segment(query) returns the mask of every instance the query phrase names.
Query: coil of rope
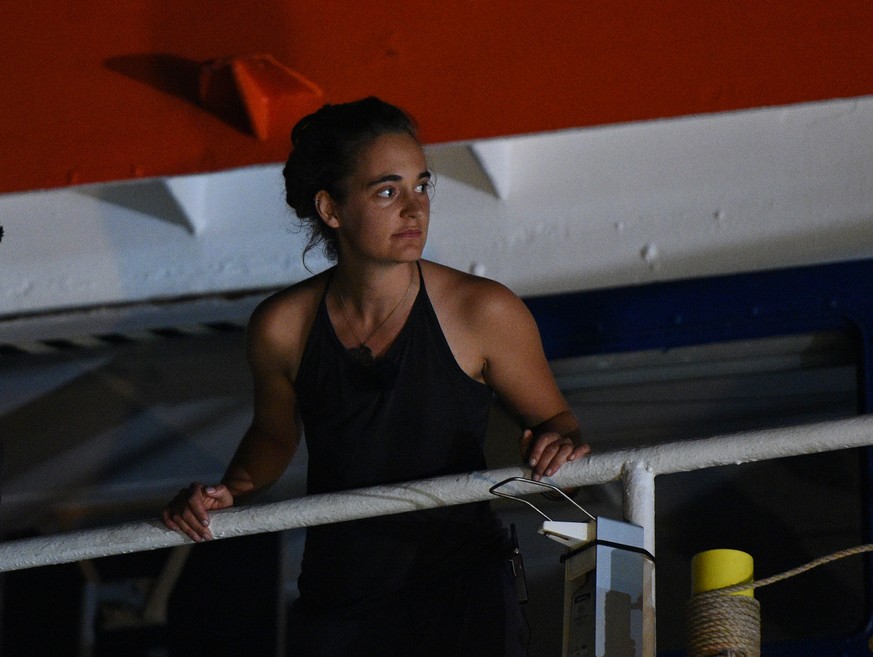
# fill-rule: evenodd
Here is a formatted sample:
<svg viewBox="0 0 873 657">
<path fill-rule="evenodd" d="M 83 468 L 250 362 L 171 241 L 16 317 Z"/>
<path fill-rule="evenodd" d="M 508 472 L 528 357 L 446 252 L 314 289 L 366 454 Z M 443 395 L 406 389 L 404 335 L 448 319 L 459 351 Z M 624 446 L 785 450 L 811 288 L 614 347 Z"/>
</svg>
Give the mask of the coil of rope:
<svg viewBox="0 0 873 657">
<path fill-rule="evenodd" d="M 688 639 L 687 643 L 688 657 L 760 657 L 760 604 L 755 598 L 733 594 L 766 586 L 795 576 L 822 565 L 850 556 L 873 551 L 873 544 L 864 544 L 836 552 L 816 559 L 798 567 L 764 579 L 694 594 L 689 601 L 686 611 Z"/>
</svg>

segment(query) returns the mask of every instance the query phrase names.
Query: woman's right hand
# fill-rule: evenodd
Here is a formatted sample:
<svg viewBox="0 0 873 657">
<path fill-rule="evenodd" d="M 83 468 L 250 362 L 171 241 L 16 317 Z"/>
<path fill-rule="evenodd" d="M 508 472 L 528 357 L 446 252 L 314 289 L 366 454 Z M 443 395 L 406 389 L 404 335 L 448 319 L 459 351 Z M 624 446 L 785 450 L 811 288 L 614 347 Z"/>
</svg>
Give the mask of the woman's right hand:
<svg viewBox="0 0 873 657">
<path fill-rule="evenodd" d="M 166 506 L 162 513 L 162 519 L 165 526 L 172 530 L 180 531 L 196 542 L 211 540 L 213 536 L 209 528 L 209 512 L 233 506 L 234 500 L 227 486 L 223 484 L 212 486 L 205 486 L 198 482 L 193 482 L 189 487 L 181 489 L 171 502 Z"/>
</svg>

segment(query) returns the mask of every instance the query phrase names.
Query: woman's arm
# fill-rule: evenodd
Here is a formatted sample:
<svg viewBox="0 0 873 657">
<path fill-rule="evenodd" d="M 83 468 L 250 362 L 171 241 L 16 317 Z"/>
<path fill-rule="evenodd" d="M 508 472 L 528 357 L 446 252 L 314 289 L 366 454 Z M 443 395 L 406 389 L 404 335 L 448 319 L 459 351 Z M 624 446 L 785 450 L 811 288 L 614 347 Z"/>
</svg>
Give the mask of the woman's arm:
<svg viewBox="0 0 873 657">
<path fill-rule="evenodd" d="M 290 326 L 275 314 L 270 315 L 269 310 L 259 309 L 252 317 L 247 335 L 247 354 L 253 378 L 253 420 L 234 455 L 222 480 L 234 497 L 258 491 L 270 485 L 280 477 L 293 457 L 299 443 L 299 429 L 296 414 L 297 400 L 291 377 L 290 364 L 296 362 L 293 346 L 287 336 Z"/>
<path fill-rule="evenodd" d="M 489 282 L 479 297 L 476 325 L 484 352 L 484 378 L 525 429 L 522 439 L 523 454 L 532 469 L 532 477 L 536 480 L 555 474 L 564 463 L 574 460 L 590 452 L 589 446 L 583 443 L 578 421 L 557 386 L 543 351 L 540 335 L 534 319 L 522 301 L 508 289 L 496 283 Z"/>
<path fill-rule="evenodd" d="M 209 527 L 209 511 L 233 506 L 235 498 L 255 492 L 268 486 L 280 477 L 293 457 L 299 443 L 299 432 L 296 415 L 296 394 L 290 378 L 289 364 L 294 362 L 295 343 L 289 340 L 290 328 L 276 309 L 267 306 L 259 308 L 253 315 L 247 333 L 247 355 L 253 378 L 254 407 L 253 420 L 240 443 L 220 484 L 207 486 L 197 482 L 180 491 L 163 511 L 162 518 L 168 528 L 180 531 L 195 541 L 210 540 L 212 536 Z"/>
</svg>

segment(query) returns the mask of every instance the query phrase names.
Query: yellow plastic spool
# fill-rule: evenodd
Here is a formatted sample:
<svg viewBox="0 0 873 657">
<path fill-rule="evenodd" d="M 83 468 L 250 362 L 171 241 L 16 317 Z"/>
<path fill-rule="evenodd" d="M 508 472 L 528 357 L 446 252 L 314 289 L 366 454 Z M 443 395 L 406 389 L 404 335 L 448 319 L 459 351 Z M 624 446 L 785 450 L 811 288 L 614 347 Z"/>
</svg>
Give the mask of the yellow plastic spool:
<svg viewBox="0 0 873 657">
<path fill-rule="evenodd" d="M 754 580 L 753 567 L 753 558 L 748 554 L 739 550 L 727 549 L 713 549 L 696 554 L 692 559 L 692 592 L 695 594 L 740 584 L 750 583 Z M 732 594 L 754 597 L 753 589 L 748 589 Z"/>
</svg>

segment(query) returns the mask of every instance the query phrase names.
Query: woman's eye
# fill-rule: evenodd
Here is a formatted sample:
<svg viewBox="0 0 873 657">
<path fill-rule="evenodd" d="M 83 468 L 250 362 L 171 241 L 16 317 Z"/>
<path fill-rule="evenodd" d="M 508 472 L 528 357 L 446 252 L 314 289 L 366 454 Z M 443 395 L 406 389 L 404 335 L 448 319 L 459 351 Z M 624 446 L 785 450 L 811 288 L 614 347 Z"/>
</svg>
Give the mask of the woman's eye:
<svg viewBox="0 0 873 657">
<path fill-rule="evenodd" d="M 388 199 L 392 198 L 397 194 L 393 188 L 385 188 L 377 191 L 377 196 L 384 199 Z"/>
<path fill-rule="evenodd" d="M 428 181 L 423 182 L 416 186 L 416 192 L 420 194 L 427 194 L 429 197 L 432 193 L 434 188 L 432 181 L 428 180 Z"/>
</svg>

